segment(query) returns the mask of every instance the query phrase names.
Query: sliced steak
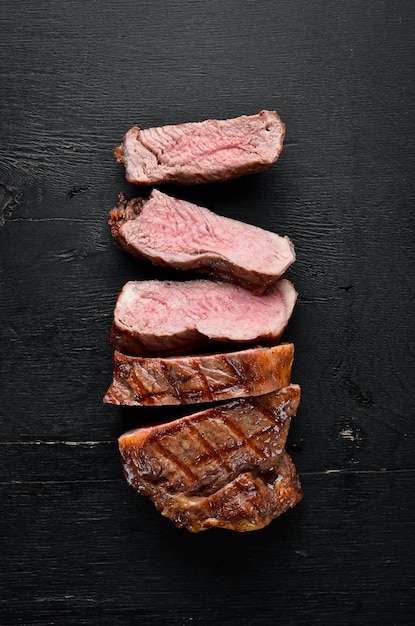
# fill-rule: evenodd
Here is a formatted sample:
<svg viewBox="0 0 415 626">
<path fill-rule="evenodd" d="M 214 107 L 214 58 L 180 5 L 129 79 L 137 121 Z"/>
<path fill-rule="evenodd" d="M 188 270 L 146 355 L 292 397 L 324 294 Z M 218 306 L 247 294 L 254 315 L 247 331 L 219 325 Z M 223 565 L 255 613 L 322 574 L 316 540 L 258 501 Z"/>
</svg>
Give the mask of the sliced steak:
<svg viewBox="0 0 415 626">
<path fill-rule="evenodd" d="M 120 247 L 135 256 L 148 259 L 157 264 L 183 270 L 197 270 L 207 272 L 213 276 L 239 284 L 259 294 L 276 281 L 295 260 L 294 247 L 290 239 L 245 223 L 218 215 L 207 209 L 183 200 L 176 199 L 154 189 L 148 199 L 136 198 L 128 201 L 124 194 L 120 194 L 118 206 L 110 213 L 110 224 L 112 235 Z"/>
<path fill-rule="evenodd" d="M 254 348 L 236 352 L 164 358 L 151 358 L 128 356 L 115 350 L 113 361 L 113 376 L 111 384 L 104 398 L 105 403 L 121 405 L 168 405 L 201 403 L 250 396 L 263 395 L 287 386 L 290 382 L 294 351 L 294 344 L 281 344 L 270 348 Z"/>
<path fill-rule="evenodd" d="M 267 395 L 235 400 L 165 424 L 138 429 L 126 433 L 118 439 L 124 473 L 130 485 L 139 492 L 152 499 L 158 509 L 176 524 L 194 532 L 216 526 L 242 531 L 261 528 L 301 499 L 302 493 L 296 472 L 284 450 L 291 417 L 295 415 L 300 399 L 300 388 L 296 385 L 291 385 Z"/>
<path fill-rule="evenodd" d="M 126 283 L 118 297 L 115 308 L 110 340 L 112 346 L 121 353 L 145 356 L 150 355 L 182 354 L 209 341 L 250 343 L 255 342 L 275 342 L 280 338 L 288 323 L 296 301 L 297 294 L 292 282 L 282 279 L 269 288 L 263 296 L 257 296 L 241 287 L 227 283 L 218 283 L 207 280 L 195 280 L 182 282 L 168 281 L 130 281 Z"/>
<path fill-rule="evenodd" d="M 192 532 L 197 532 L 214 527 L 222 528 L 241 532 L 261 529 L 270 523 L 274 519 L 296 505 L 304 496 L 296 469 L 289 455 L 283 450 L 280 455 L 278 467 L 274 470 L 260 475 L 250 472 L 241 473 L 236 478 L 214 493 L 208 496 L 191 496 L 174 494 L 164 491 L 152 498 L 163 515 L 171 519 L 177 526 L 186 528 Z"/>
<path fill-rule="evenodd" d="M 128 131 L 124 137 L 122 145 L 116 148 L 115 155 L 118 161 L 124 163 L 127 181 L 143 185 L 154 185 L 164 182 L 187 184 L 215 182 L 261 171 L 266 169 L 277 160 L 282 150 L 285 133 L 285 127 L 278 114 L 273 111 L 262 111 L 256 115 L 240 117 L 226 120 L 208 120 L 146 129 L 142 130 L 135 126 Z"/>
</svg>

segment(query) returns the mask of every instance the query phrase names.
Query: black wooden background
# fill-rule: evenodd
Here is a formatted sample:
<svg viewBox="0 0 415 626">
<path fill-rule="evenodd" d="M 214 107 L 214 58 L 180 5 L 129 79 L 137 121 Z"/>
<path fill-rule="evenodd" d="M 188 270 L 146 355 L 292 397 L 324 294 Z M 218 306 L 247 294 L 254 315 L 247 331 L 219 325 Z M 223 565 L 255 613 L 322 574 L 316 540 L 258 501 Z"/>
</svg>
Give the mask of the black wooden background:
<svg viewBox="0 0 415 626">
<path fill-rule="evenodd" d="M 415 13 L 413 0 L 275 1 L 143 0 L 93 1 L 0 0 L 1 150 L 0 154 L 1 544 L 0 625 L 241 624 L 334 624 L 401 625 L 414 623 L 414 265 L 414 127 Z M 127 129 L 255 113 L 264 108 L 278 110 L 287 127 L 283 156 L 268 172 L 226 183 L 176 190 L 178 194 L 219 212 L 292 237 L 298 258 L 287 274 L 299 292 L 298 304 L 284 339 L 295 342 L 296 356 L 293 379 L 303 387 L 302 405 L 290 431 L 289 446 L 306 494 L 302 503 L 262 531 L 240 534 L 214 529 L 196 536 L 176 528 L 129 488 L 122 475 L 116 440 L 122 432 L 155 416 L 178 416 L 178 410 L 130 410 L 103 405 L 102 398 L 112 375 L 108 336 L 116 296 L 127 279 L 177 276 L 129 258 L 113 245 L 106 221 L 119 191 L 136 192 L 111 154 Z"/>
</svg>

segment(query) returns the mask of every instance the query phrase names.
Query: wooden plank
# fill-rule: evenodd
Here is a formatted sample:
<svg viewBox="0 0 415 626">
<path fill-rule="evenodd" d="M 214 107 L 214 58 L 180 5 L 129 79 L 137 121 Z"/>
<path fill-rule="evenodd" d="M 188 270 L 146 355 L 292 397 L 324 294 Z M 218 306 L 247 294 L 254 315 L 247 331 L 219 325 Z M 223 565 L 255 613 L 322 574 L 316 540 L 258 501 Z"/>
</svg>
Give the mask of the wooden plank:
<svg viewBox="0 0 415 626">
<path fill-rule="evenodd" d="M 108 338 L 113 308 L 118 291 L 127 279 L 174 275 L 153 267 L 150 263 L 135 261 L 117 249 L 110 238 L 106 222 L 53 220 L 48 221 L 13 220 L 0 231 L 5 253 L 1 280 L 3 297 L 0 306 L 3 322 L 0 333 L 4 354 L 0 367 L 2 371 L 2 411 L 5 417 L 0 437 L 2 441 L 87 440 L 114 440 L 123 430 L 153 419 L 177 417 L 192 408 L 130 411 L 102 405 L 102 398 L 110 382 L 112 367 Z M 391 333 L 389 316 L 378 317 L 375 325 L 369 323 L 375 307 L 387 307 L 397 319 L 403 304 L 382 286 L 368 298 L 363 287 L 357 284 L 348 289 L 329 282 L 308 293 L 300 258 L 295 283 L 300 293 L 296 310 L 284 338 L 295 343 L 293 379 L 303 387 L 303 395 L 298 416 L 294 421 L 291 436 L 293 442 L 301 446 L 305 470 L 360 466 L 367 469 L 412 467 L 411 416 L 414 404 L 412 390 L 406 375 L 399 375 L 401 364 L 405 364 L 408 374 L 413 370 L 409 338 L 399 335 L 400 327 Z M 341 263 L 338 249 L 331 248 L 330 254 L 337 267 Z M 12 253 L 15 247 L 28 250 L 24 256 L 18 258 Z M 409 288 L 402 298 L 411 298 Z M 10 417 L 14 414 L 20 415 L 17 422 Z M 390 380 L 393 387 L 384 384 Z"/>
<path fill-rule="evenodd" d="M 414 332 L 413 323 L 414 210 L 413 93 L 415 15 L 410 0 L 330 3 L 175 0 L 162 6 L 153 0 L 53 3 L 3 0 L 0 15 L 0 357 L 0 473 L 2 536 L 0 619 L 1 626 L 53 624 L 274 624 L 412 624 L 415 618 L 413 567 Z M 298 258 L 288 273 L 300 295 L 284 339 L 295 342 L 294 379 L 303 389 L 301 406 L 287 442 L 305 487 L 305 501 L 263 531 L 242 535 L 210 531 L 197 536 L 178 531 L 158 515 L 151 504 L 128 488 L 121 471 L 116 440 L 123 431 L 148 421 L 178 417 L 181 408 L 129 410 L 101 404 L 112 373 L 108 336 L 116 294 L 127 279 L 179 276 L 130 258 L 114 247 L 106 221 L 119 192 L 144 193 L 124 181 L 123 167 L 114 161 L 112 152 L 130 125 L 151 126 L 258 112 L 262 108 L 277 109 L 288 129 L 281 159 L 267 172 L 218 185 L 163 189 L 222 213 L 292 237 Z"/>
<path fill-rule="evenodd" d="M 408 615 L 414 610 L 412 544 L 414 516 L 402 506 L 401 494 L 413 495 L 414 472 L 346 472 L 326 474 L 308 474 L 301 478 L 307 495 L 302 503 L 261 531 L 242 534 L 211 530 L 198 535 L 179 530 L 160 516 L 146 499 L 137 495 L 120 480 L 89 480 L 86 465 L 84 481 L 40 481 L 1 485 L 3 539 L 2 558 L 4 579 L 0 616 L 1 624 L 79 623 L 122 624 L 141 620 L 146 623 L 206 623 L 219 618 L 223 624 L 239 623 L 245 625 L 271 623 L 277 614 L 282 622 L 309 624 L 310 614 L 316 623 L 354 624 L 358 614 L 359 624 L 373 624 L 374 615 L 381 624 L 409 624 Z"/>
</svg>

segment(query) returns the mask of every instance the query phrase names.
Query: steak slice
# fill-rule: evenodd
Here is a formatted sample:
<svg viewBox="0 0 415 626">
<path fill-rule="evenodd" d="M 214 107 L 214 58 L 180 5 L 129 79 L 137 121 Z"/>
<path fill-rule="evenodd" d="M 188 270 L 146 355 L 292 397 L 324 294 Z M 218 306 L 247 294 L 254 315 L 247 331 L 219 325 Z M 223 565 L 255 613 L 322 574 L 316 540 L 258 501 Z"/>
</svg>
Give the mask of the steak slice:
<svg viewBox="0 0 415 626">
<path fill-rule="evenodd" d="M 208 120 L 146 129 L 142 130 L 135 125 L 124 136 L 122 145 L 117 147 L 114 153 L 118 161 L 124 164 L 126 178 L 129 182 L 144 185 L 155 185 L 165 182 L 180 184 L 190 184 L 222 181 L 268 169 L 278 158 L 282 150 L 285 133 L 285 127 L 276 111 L 262 111 L 255 115 L 223 120 Z"/>
<path fill-rule="evenodd" d="M 120 194 L 118 205 L 110 214 L 109 222 L 114 239 L 121 248 L 135 256 L 148 259 L 157 264 L 183 270 L 197 270 L 207 272 L 216 277 L 234 282 L 259 294 L 276 281 L 295 260 L 294 247 L 290 239 L 248 224 L 218 215 L 207 209 L 183 200 L 176 199 L 154 189 L 148 199 L 136 198 L 128 201 L 124 194 Z"/>
<path fill-rule="evenodd" d="M 296 301 L 297 294 L 292 282 L 282 279 L 269 288 L 263 296 L 257 296 L 241 287 L 227 283 L 218 283 L 207 280 L 195 280 L 182 282 L 149 280 L 145 281 L 130 281 L 125 284 L 118 297 L 115 307 L 110 339 L 111 345 L 121 353 L 139 355 L 161 355 L 182 353 L 213 340 L 221 342 L 275 342 L 280 338 L 288 323 Z"/>
<path fill-rule="evenodd" d="M 191 496 L 161 492 L 154 500 L 158 509 L 165 516 L 173 520 L 176 526 L 186 528 L 193 533 L 215 527 L 242 532 L 247 531 L 258 530 L 268 525 L 271 521 L 297 504 L 304 496 L 296 469 L 289 455 L 283 450 L 280 456 L 279 463 L 276 469 L 261 475 L 250 472 L 241 473 L 232 481 L 214 493 L 208 496 Z"/>
<path fill-rule="evenodd" d="M 300 400 L 300 389 L 298 385 L 290 385 L 280 390 L 263 396 L 234 400 L 174 421 L 169 423 L 137 429 L 124 434 L 118 439 L 124 473 L 129 484 L 140 493 L 152 499 L 158 509 L 176 524 L 195 532 L 211 526 L 218 526 L 242 531 L 262 527 L 302 498 L 302 493 L 295 470 L 283 452 L 292 416 L 296 413 Z"/>
<path fill-rule="evenodd" d="M 158 358 L 132 357 L 115 351 L 113 361 L 113 376 L 111 384 L 104 397 L 104 402 L 119 405 L 169 405 L 201 403 L 250 396 L 263 395 L 284 387 L 290 383 L 292 365 L 294 356 L 294 344 L 281 344 L 270 348 L 254 348 L 236 352 L 178 357 Z"/>
</svg>

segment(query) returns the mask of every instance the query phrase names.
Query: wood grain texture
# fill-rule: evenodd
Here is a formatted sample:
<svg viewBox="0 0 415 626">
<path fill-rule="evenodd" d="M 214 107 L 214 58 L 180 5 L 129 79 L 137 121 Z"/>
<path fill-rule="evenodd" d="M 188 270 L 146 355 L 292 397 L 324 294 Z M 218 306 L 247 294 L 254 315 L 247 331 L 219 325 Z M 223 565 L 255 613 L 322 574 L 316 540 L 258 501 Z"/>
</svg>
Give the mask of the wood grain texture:
<svg viewBox="0 0 415 626">
<path fill-rule="evenodd" d="M 374 615 L 384 623 L 409 624 L 408 615 L 413 609 L 413 564 L 407 548 L 412 536 L 413 523 L 398 494 L 412 488 L 414 472 L 346 472 L 326 475 L 306 474 L 302 479 L 308 497 L 298 506 L 261 532 L 244 534 L 209 531 L 196 536 L 176 529 L 166 520 L 159 516 L 150 502 L 134 493 L 121 480 L 43 481 L 0 487 L 3 506 L 4 538 L 10 550 L 10 570 L 4 589 L 3 624 L 55 622 L 69 624 L 127 624 L 131 623 L 168 624 L 193 622 L 204 625 L 216 620 L 223 624 L 265 624 L 274 621 L 277 614 L 284 623 L 309 624 L 311 619 L 316 623 L 373 624 Z M 20 519 L 24 513 L 28 532 L 22 535 Z M 337 503 L 336 515 L 330 514 L 333 500 Z"/>
<path fill-rule="evenodd" d="M 177 0 L 168 3 L 146 0 L 93 3 L 1 0 L 0 47 L 0 462 L 1 524 L 0 625 L 81 624 L 271 624 L 408 625 L 414 622 L 414 374 L 413 282 L 414 252 L 414 11 L 410 0 L 329 3 Z M 111 379 L 111 351 L 107 340 L 116 296 L 127 279 L 178 278 L 179 274 L 130 258 L 115 247 L 106 221 L 120 191 L 138 195 L 111 154 L 127 129 L 255 113 L 264 108 L 277 110 L 287 126 L 285 146 L 279 161 L 267 172 L 216 185 L 162 189 L 223 214 L 292 238 L 298 258 L 285 276 L 294 282 L 300 297 L 284 338 L 295 343 L 293 381 L 302 386 L 302 401 L 287 442 L 305 490 L 304 502 L 262 531 L 242 535 L 211 531 L 195 536 L 180 532 L 157 514 L 152 505 L 129 489 L 122 475 L 116 441 L 122 432 L 137 425 L 186 413 L 180 407 L 135 409 L 106 406 L 101 401 Z"/>
</svg>

